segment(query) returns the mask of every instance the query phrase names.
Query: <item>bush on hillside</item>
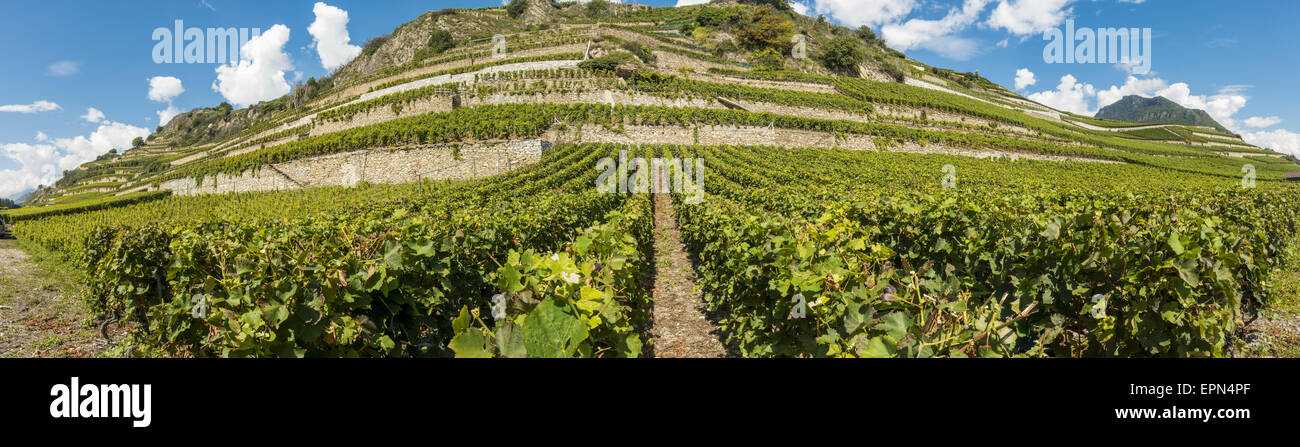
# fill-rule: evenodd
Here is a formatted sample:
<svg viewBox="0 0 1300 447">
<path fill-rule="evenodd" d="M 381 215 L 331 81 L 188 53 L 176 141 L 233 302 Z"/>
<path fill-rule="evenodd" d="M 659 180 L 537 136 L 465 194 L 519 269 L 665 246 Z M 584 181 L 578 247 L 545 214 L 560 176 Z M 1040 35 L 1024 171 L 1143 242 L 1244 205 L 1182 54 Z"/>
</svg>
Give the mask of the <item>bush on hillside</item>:
<svg viewBox="0 0 1300 447">
<path fill-rule="evenodd" d="M 783 55 L 772 48 L 768 48 L 755 53 L 751 63 L 755 69 L 762 71 L 772 71 L 783 70 L 785 67 Z"/>
<path fill-rule="evenodd" d="M 427 47 L 436 54 L 439 54 L 455 46 L 454 39 L 450 32 L 442 29 L 438 29 L 433 31 L 428 41 Z"/>
<path fill-rule="evenodd" d="M 870 27 L 863 25 L 857 29 L 856 33 L 858 37 L 865 41 L 869 43 L 874 42 L 877 38 L 876 34 Z"/>
<path fill-rule="evenodd" d="M 592 59 L 579 63 L 579 67 L 584 69 L 597 70 L 613 71 L 621 64 L 633 61 L 635 57 L 632 53 L 624 52 L 615 52 L 610 54 Z"/>
<path fill-rule="evenodd" d="M 681 34 L 687 37 L 691 37 L 696 27 L 695 22 L 688 22 L 683 24 L 679 30 Z"/>
<path fill-rule="evenodd" d="M 742 46 L 755 51 L 767 48 L 772 48 L 782 53 L 787 53 L 792 46 L 793 26 L 786 18 L 767 5 L 753 11 L 741 22 L 737 35 Z"/>
<path fill-rule="evenodd" d="M 650 49 L 640 44 L 633 42 L 623 42 L 621 47 L 634 55 L 643 62 L 647 64 L 657 64 L 657 58 Z"/>
<path fill-rule="evenodd" d="M 856 73 L 857 66 L 866 59 L 866 53 L 861 44 L 857 39 L 842 36 L 834 38 L 825 45 L 817 58 L 825 67 L 834 72 L 841 73 Z"/>
<path fill-rule="evenodd" d="M 453 37 L 449 31 L 438 29 L 433 31 L 428 40 L 427 46 L 416 51 L 413 60 L 420 61 L 439 55 L 455 46 Z"/>
<path fill-rule="evenodd" d="M 392 37 L 389 35 L 381 35 L 370 39 L 363 45 L 362 56 L 369 56 L 375 52 L 387 41 Z"/>
<path fill-rule="evenodd" d="M 590 18 L 597 18 L 610 16 L 612 8 L 608 0 L 591 0 L 586 7 L 586 15 Z"/>
<path fill-rule="evenodd" d="M 787 0 L 740 0 L 739 3 L 760 6 L 766 6 L 781 11 L 792 11 L 793 9 Z"/>
<path fill-rule="evenodd" d="M 712 27 L 718 27 L 728 23 L 734 22 L 738 18 L 738 14 L 734 11 L 730 9 L 709 7 L 706 7 L 699 12 L 696 17 L 696 22 L 699 26 Z"/>
<path fill-rule="evenodd" d="M 888 61 L 881 64 L 881 69 L 896 82 L 900 83 L 904 83 L 906 79 L 906 73 L 903 68 L 901 63 L 895 60 L 896 61 Z"/>
<path fill-rule="evenodd" d="M 513 18 L 517 18 L 521 16 L 526 9 L 527 5 L 527 0 L 512 0 L 506 8 L 507 13 L 509 17 Z"/>
</svg>

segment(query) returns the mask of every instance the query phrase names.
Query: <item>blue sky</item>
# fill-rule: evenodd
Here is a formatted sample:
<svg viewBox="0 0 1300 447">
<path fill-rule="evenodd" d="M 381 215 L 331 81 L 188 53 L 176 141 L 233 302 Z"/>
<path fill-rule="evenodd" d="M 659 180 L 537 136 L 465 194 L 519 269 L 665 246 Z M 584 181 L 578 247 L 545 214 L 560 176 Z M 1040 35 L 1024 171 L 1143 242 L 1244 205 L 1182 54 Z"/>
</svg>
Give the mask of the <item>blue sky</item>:
<svg viewBox="0 0 1300 447">
<path fill-rule="evenodd" d="M 175 111 L 277 96 L 277 75 L 287 83 L 327 74 L 321 54 L 337 66 L 369 38 L 385 33 L 431 9 L 499 5 L 501 1 L 328 0 L 319 18 L 313 1 L 186 0 L 114 2 L 48 0 L 41 2 L 4 2 L 0 10 L 0 54 L 6 68 L 0 74 L 0 198 L 54 180 L 58 173 L 154 130 L 167 109 Z M 979 73 L 1024 95 L 1060 109 L 1087 114 L 1124 94 L 1162 95 L 1186 105 L 1203 108 L 1251 142 L 1300 154 L 1300 127 L 1300 114 L 1290 105 L 1300 94 L 1293 75 L 1300 67 L 1300 43 L 1290 33 L 1300 15 L 1300 1 L 1266 0 L 1225 3 L 1208 0 L 800 0 L 799 9 L 849 26 L 870 25 L 893 46 L 930 65 Z M 288 41 L 260 46 L 255 66 L 231 69 L 221 92 L 212 87 L 219 80 L 218 64 L 155 64 L 153 30 L 172 27 L 175 20 L 183 20 L 186 27 L 259 28 L 267 35 L 274 25 L 284 26 L 274 34 Z M 1135 77 L 1116 64 L 1050 64 L 1043 62 L 1043 30 L 1062 27 L 1071 18 L 1079 28 L 1135 27 L 1152 29 L 1152 73 Z M 159 82 L 151 100 L 151 77 L 176 78 L 184 92 L 170 82 Z M 636 2 L 662 6 L 699 0 L 653 0 Z M 323 23 L 319 46 L 308 28 L 319 20 Z"/>
</svg>

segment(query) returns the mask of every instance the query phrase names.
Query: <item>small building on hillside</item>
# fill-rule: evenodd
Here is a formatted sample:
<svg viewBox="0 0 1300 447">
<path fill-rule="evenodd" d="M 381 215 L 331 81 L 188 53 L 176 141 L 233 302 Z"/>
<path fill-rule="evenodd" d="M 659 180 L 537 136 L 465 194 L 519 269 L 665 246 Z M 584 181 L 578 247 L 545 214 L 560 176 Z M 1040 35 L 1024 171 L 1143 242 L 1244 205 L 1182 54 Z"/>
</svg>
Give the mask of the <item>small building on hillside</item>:
<svg viewBox="0 0 1300 447">
<path fill-rule="evenodd" d="M 1300 181 L 1300 171 L 1291 171 L 1293 172 L 1288 172 L 1284 174 L 1284 179 L 1290 181 Z"/>
</svg>

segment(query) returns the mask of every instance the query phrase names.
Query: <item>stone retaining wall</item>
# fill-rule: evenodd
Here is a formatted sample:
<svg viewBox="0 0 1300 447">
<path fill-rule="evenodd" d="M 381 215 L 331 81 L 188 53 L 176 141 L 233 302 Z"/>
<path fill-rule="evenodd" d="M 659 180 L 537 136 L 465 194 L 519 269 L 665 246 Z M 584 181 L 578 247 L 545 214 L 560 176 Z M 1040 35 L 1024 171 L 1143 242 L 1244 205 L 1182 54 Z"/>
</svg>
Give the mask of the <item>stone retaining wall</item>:
<svg viewBox="0 0 1300 447">
<path fill-rule="evenodd" d="M 580 127 L 572 126 L 563 131 L 552 129 L 547 136 L 558 143 L 606 143 L 629 144 L 722 145 L 760 145 L 788 147 L 840 148 L 854 150 L 876 150 L 872 137 L 856 135 L 837 139 L 831 133 L 763 127 L 702 125 L 696 133 L 695 126 L 644 126 L 636 125 L 624 126 L 624 132 L 619 133 L 598 125 L 587 124 Z"/>
<path fill-rule="evenodd" d="M 480 64 L 494 59 L 489 58 L 473 60 L 467 59 L 419 68 L 390 76 L 347 87 L 340 91 L 334 92 L 321 98 L 314 99 L 307 107 L 313 107 L 327 104 L 357 95 L 367 93 L 370 88 L 396 79 Z M 531 49 L 508 53 L 502 59 L 538 56 L 552 54 L 575 52 L 583 52 L 586 48 L 586 43 L 573 44 Z"/>
<path fill-rule="evenodd" d="M 363 150 L 290 161 L 235 175 L 220 174 L 206 177 L 201 184 L 190 178 L 170 180 L 162 183 L 159 188 L 171 190 L 177 195 L 188 195 L 293 189 L 322 186 L 352 186 L 360 182 L 381 183 L 403 183 L 423 179 L 460 179 L 496 175 L 538 161 L 551 144 L 542 140 L 522 140 L 518 141 L 429 145 L 409 149 Z"/>
</svg>

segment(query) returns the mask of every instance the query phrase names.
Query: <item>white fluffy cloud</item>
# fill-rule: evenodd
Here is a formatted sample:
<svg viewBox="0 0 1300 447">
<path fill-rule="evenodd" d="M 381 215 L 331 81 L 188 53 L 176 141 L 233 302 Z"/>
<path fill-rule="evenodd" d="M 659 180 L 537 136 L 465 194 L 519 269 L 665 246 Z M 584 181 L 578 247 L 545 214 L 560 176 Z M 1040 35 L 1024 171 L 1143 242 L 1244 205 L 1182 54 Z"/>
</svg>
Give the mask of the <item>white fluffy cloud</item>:
<svg viewBox="0 0 1300 447">
<path fill-rule="evenodd" d="M 1067 74 L 1061 78 L 1056 90 L 1051 90 L 1032 94 L 1027 97 L 1034 101 L 1052 108 L 1088 116 L 1095 114 L 1095 110 L 1089 108 L 1089 99 L 1097 94 L 1097 90 L 1090 84 L 1080 83 L 1074 76 Z"/>
<path fill-rule="evenodd" d="M 1266 128 L 1278 124 L 1283 120 L 1276 116 L 1271 116 L 1269 117 L 1250 117 L 1244 120 L 1243 123 L 1246 127 L 1257 128 Z"/>
<path fill-rule="evenodd" d="M 150 87 L 148 94 L 148 99 L 158 102 L 168 102 L 185 91 L 183 87 L 180 79 L 169 76 L 154 76 L 148 80 Z"/>
<path fill-rule="evenodd" d="M 1248 98 L 1232 90 L 1220 90 L 1218 94 L 1209 96 L 1203 95 L 1192 95 L 1187 83 L 1175 83 L 1166 88 L 1156 91 L 1156 95 L 1165 97 L 1187 108 L 1204 110 L 1219 123 L 1230 129 L 1236 129 L 1238 126 L 1233 116 L 1246 105 Z"/>
<path fill-rule="evenodd" d="M 1250 132 L 1242 132 L 1240 133 L 1245 141 L 1256 146 L 1267 148 L 1275 151 L 1300 157 L 1300 133 L 1295 133 L 1282 129 L 1277 129 L 1272 131 Z"/>
<path fill-rule="evenodd" d="M 6 105 L 0 106 L 0 112 L 7 112 L 26 113 L 28 114 L 42 112 L 57 110 L 62 109 L 57 103 L 41 100 L 30 104 L 22 104 Z"/>
<path fill-rule="evenodd" d="M 973 40 L 953 36 L 952 34 L 965 29 L 978 20 L 980 14 L 990 0 L 965 0 L 960 8 L 952 8 L 942 19 L 936 20 L 911 19 L 900 24 L 889 24 L 881 27 L 881 35 L 891 47 L 905 51 L 915 48 L 920 48 L 930 50 L 952 59 L 965 60 L 975 55 L 979 47 Z"/>
<path fill-rule="evenodd" d="M 349 20 L 348 12 L 339 8 L 318 1 L 312 9 L 316 19 L 307 29 L 309 34 L 313 36 L 313 43 L 325 69 L 330 70 L 336 69 L 350 61 L 360 54 L 363 48 L 350 44 L 350 38 L 347 28 Z"/>
<path fill-rule="evenodd" d="M 169 104 L 167 108 L 157 111 L 158 119 L 159 126 L 165 125 L 173 118 L 177 115 L 181 113 L 181 110 L 174 106 Z"/>
<path fill-rule="evenodd" d="M 1112 104 L 1126 96 L 1133 95 L 1147 97 L 1162 96 L 1186 108 L 1204 110 L 1217 121 L 1230 129 L 1238 128 L 1233 116 L 1246 105 L 1248 98 L 1240 93 L 1243 87 L 1235 86 L 1222 89 L 1213 95 L 1195 95 L 1188 84 L 1180 82 L 1171 84 L 1160 78 L 1140 78 L 1128 75 L 1124 84 L 1100 90 L 1093 89 L 1091 85 L 1078 83 L 1072 75 L 1066 75 L 1056 90 L 1030 94 L 1030 98 L 1057 109 L 1088 115 L 1095 114 L 1096 110 Z M 1088 97 L 1095 97 L 1096 108 L 1088 107 Z"/>
<path fill-rule="evenodd" d="M 1246 86 L 1228 86 L 1220 89 L 1213 95 L 1193 95 L 1189 84 L 1181 82 L 1171 84 L 1160 78 L 1140 78 L 1129 76 L 1123 85 L 1097 90 L 1090 85 L 1079 83 L 1072 75 L 1065 75 L 1056 89 L 1029 95 L 1030 99 L 1057 109 L 1090 116 L 1098 109 L 1111 104 L 1128 95 L 1136 95 L 1149 98 L 1156 96 L 1164 97 L 1186 108 L 1204 110 L 1216 121 L 1228 129 L 1241 135 L 1247 143 L 1300 157 L 1300 134 L 1283 129 L 1253 132 L 1246 129 L 1269 127 L 1280 123 L 1281 119 L 1275 116 L 1238 119 L 1234 116 L 1246 106 L 1249 98 L 1242 94 Z M 1090 108 L 1088 101 L 1090 96 L 1095 96 L 1097 108 Z"/>
<path fill-rule="evenodd" d="M 1022 90 L 1027 87 L 1036 84 L 1037 80 L 1034 73 L 1026 68 L 1017 69 L 1014 81 L 1015 90 Z"/>
<path fill-rule="evenodd" d="M 89 107 L 85 115 L 79 117 L 91 123 L 97 123 L 104 119 L 105 116 L 103 112 L 93 107 Z"/>
<path fill-rule="evenodd" d="M 1072 8 L 1065 8 L 1074 0 L 1000 0 L 985 24 L 994 29 L 1005 29 L 1013 34 L 1022 36 L 1039 33 L 1057 27 L 1069 16 L 1073 13 Z"/>
<path fill-rule="evenodd" d="M 149 99 L 156 102 L 167 102 L 167 107 L 156 112 L 159 119 L 159 126 L 165 125 L 174 117 L 180 113 L 180 110 L 174 106 L 171 102 L 173 98 L 184 92 L 181 80 L 177 78 L 168 76 L 156 76 L 149 79 L 150 88 L 148 94 Z"/>
<path fill-rule="evenodd" d="M 62 172 L 60 160 L 64 158 L 53 145 L 41 144 L 12 143 L 10 144 L 0 144 L 0 154 L 20 164 L 18 169 L 12 169 L 0 170 L 0 196 L 8 197 L 21 192 L 33 189 L 40 185 L 50 185 L 58 179 Z"/>
<path fill-rule="evenodd" d="M 282 49 L 289 38 L 290 30 L 285 25 L 277 24 L 259 36 L 250 40 L 241 47 L 240 55 L 241 61 L 216 67 L 217 79 L 211 87 L 232 103 L 241 107 L 281 96 L 290 92 L 291 88 L 284 77 L 286 71 L 293 68 L 290 58 Z"/>
<path fill-rule="evenodd" d="M 865 2 L 861 0 L 814 0 L 813 8 L 817 13 L 829 16 L 848 26 L 855 27 L 864 25 L 876 27 L 882 24 L 895 22 L 911 13 L 918 5 L 917 0 L 874 0 Z"/>
<path fill-rule="evenodd" d="M 791 1 L 787 3 L 796 13 L 807 16 L 811 16 L 811 8 L 807 4 Z"/>
<path fill-rule="evenodd" d="M 53 76 L 69 76 L 78 72 L 80 65 L 78 62 L 65 60 L 57 62 L 49 66 L 48 69 L 47 74 Z"/>
<path fill-rule="evenodd" d="M 147 129 L 102 119 L 99 126 L 91 135 L 68 138 L 51 139 L 42 132 L 38 132 L 36 140 L 39 144 L 19 143 L 0 144 L 0 155 L 12 159 L 19 165 L 18 169 L 0 170 L 0 197 L 7 197 L 20 192 L 32 189 L 39 185 L 51 185 L 61 177 L 64 170 L 70 170 L 103 154 L 114 148 L 125 149 L 130 147 L 132 140 L 138 137 L 147 137 L 150 133 Z"/>
</svg>

